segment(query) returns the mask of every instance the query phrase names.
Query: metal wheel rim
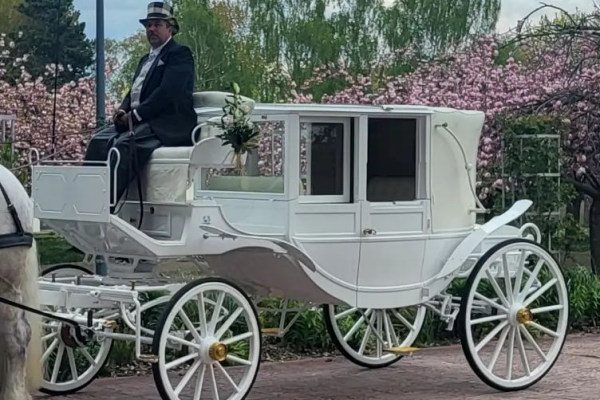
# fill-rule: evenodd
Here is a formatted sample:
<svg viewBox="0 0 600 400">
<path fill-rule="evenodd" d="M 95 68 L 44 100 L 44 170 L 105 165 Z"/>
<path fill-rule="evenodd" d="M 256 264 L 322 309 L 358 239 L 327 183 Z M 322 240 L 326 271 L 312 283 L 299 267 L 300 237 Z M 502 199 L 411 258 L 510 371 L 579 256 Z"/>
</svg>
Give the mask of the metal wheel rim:
<svg viewBox="0 0 600 400">
<path fill-rule="evenodd" d="M 491 383 L 497 387 L 509 390 L 527 387 L 541 379 L 552 367 L 559 355 L 563 345 L 568 327 L 568 293 L 562 272 L 554 259 L 538 245 L 523 240 L 501 247 L 490 256 L 478 271 L 469 290 L 467 302 L 464 328 L 469 352 L 477 369 Z M 538 285 L 534 292 L 525 293 L 529 280 L 536 271 L 535 267 L 530 267 L 532 274 L 523 273 L 518 292 L 516 290 L 518 275 L 515 275 L 515 281 L 509 279 L 511 286 L 506 285 L 505 289 L 500 288 L 506 298 L 494 302 L 504 307 L 503 301 L 507 301 L 511 307 L 506 309 L 524 309 L 533 296 L 544 294 L 555 286 L 559 303 L 543 307 L 563 307 L 556 310 L 559 314 L 554 338 L 548 350 L 544 351 L 526 327 L 531 326 L 539 330 L 537 322 L 522 324 L 518 319 L 515 324 L 510 312 L 506 318 L 507 324 L 503 329 L 504 319 L 500 318 L 500 310 L 496 317 L 498 322 L 496 328 L 490 332 L 479 342 L 478 346 L 497 330 L 496 334 L 490 340 L 499 336 L 499 342 L 491 346 L 495 349 L 490 360 L 484 363 L 474 342 L 472 326 L 482 321 L 481 317 L 472 318 L 472 313 L 475 303 L 475 293 L 484 276 L 489 282 L 490 268 L 495 262 L 498 266 L 495 272 L 510 270 L 511 262 L 509 256 L 503 257 L 510 252 L 513 257 L 518 256 L 518 265 L 521 265 L 521 251 L 536 255 L 541 265 L 537 275 L 546 267 L 552 278 L 544 285 Z M 499 377 L 494 370 L 504 347 L 511 348 L 510 344 L 514 341 L 511 357 L 508 350 L 505 361 L 506 377 Z M 547 359 L 532 370 L 530 364 L 531 360 L 527 353 L 526 342 L 536 353 L 541 350 Z M 517 360 L 521 361 L 521 366 L 530 375 L 514 379 L 513 375 Z M 534 316 L 545 312 L 538 307 L 532 310 Z M 513 289 L 512 299 L 508 293 L 508 287 Z M 547 289 L 545 289 L 554 278 L 556 282 Z M 508 371 L 508 363 L 511 367 L 510 375 Z M 536 287 L 534 278 L 532 287 Z M 504 280 L 503 276 L 497 280 Z M 483 347 L 491 345 L 487 343 Z M 503 346 L 499 347 L 501 341 Z"/>
<path fill-rule="evenodd" d="M 60 324 L 42 317 L 42 342 L 43 353 L 41 362 L 44 366 L 44 371 L 42 383 L 42 389 L 54 392 L 69 392 L 76 391 L 85 386 L 95 378 L 104 365 L 110 353 L 112 343 L 112 339 L 106 338 L 94 342 L 89 346 L 81 348 L 68 348 L 59 337 L 58 330 Z M 67 358 L 67 364 L 65 367 L 70 369 L 71 379 L 60 382 L 52 382 L 63 370 L 60 365 L 56 373 L 56 358 L 54 361 L 53 366 L 47 365 L 50 361 L 50 356 L 54 354 L 61 357 L 61 361 Z M 83 373 L 79 373 L 79 366 L 76 361 L 82 357 L 86 359 L 89 364 Z M 100 343 L 100 348 L 95 356 L 92 356 L 87 349 L 96 343 Z M 80 274 L 83 271 L 68 267 L 57 269 L 63 275 L 70 269 Z M 72 310 L 72 315 L 76 315 L 85 316 L 84 310 L 80 309 Z M 57 311 L 44 307 L 45 311 Z M 46 372 L 51 376 L 48 380 Z M 107 329 L 107 333 L 113 330 Z M 76 374 L 72 374 L 75 368 Z M 73 380 L 73 375 L 77 376 Z M 49 342 L 48 346 L 45 342 Z"/>
<path fill-rule="evenodd" d="M 219 282 L 208 282 L 196 286 L 188 290 L 174 305 L 170 310 L 160 334 L 158 357 L 158 365 L 163 386 L 170 399 L 179 399 L 178 387 L 174 386 L 168 374 L 165 354 L 167 343 L 167 338 L 176 315 L 184 305 L 195 298 L 199 301 L 199 294 L 209 291 L 215 291 L 232 298 L 242 310 L 236 319 L 242 316 L 246 319 L 248 334 L 252 332 L 249 348 L 249 355 L 246 361 L 250 364 L 244 373 L 242 378 L 237 384 L 239 391 L 226 399 L 234 400 L 244 398 L 254 382 L 260 360 L 260 332 L 258 322 L 254 315 L 252 306 L 240 292 L 229 285 Z M 199 399 L 198 385 L 202 391 L 208 384 L 212 383 L 214 388 L 215 377 L 217 373 L 223 374 L 224 369 L 219 362 L 208 363 L 198 357 L 187 359 L 193 362 L 182 379 L 188 380 L 182 390 L 191 385 L 194 387 L 194 399 Z M 209 337 L 217 329 L 211 329 L 207 327 L 207 333 L 199 332 L 203 339 Z M 231 314 L 220 319 L 223 323 L 220 327 L 227 323 Z M 211 324 L 212 318 L 206 319 L 206 325 Z M 218 393 L 218 398 L 223 399 L 220 393 Z M 213 391 L 213 398 L 217 398 Z M 196 343 L 195 339 L 189 342 Z M 193 370 L 191 376 L 187 375 Z M 203 306 L 206 312 L 206 305 Z"/>
<path fill-rule="evenodd" d="M 385 328 L 390 326 L 390 322 L 396 322 L 400 320 L 397 315 L 404 308 L 392 309 L 359 309 L 355 307 L 351 307 L 344 311 L 340 312 L 336 312 L 336 305 L 329 305 L 331 319 L 330 320 L 335 336 L 337 343 L 343 347 L 347 354 L 355 360 L 365 364 L 375 366 L 386 365 L 403 356 L 383 351 L 385 346 L 374 334 L 370 328 L 369 322 L 374 326 L 383 340 L 392 342 L 392 347 L 408 347 L 412 345 L 416 339 L 423 324 L 426 313 L 426 308 L 422 306 L 416 306 L 414 321 L 407 320 L 403 323 L 411 332 L 403 338 L 399 337 L 395 339 L 391 333 L 388 335 Z M 357 333 L 361 326 L 366 326 L 366 330 L 370 332 L 371 336 L 367 340 L 373 335 L 377 343 L 376 357 L 370 357 L 360 353 L 360 346 L 357 350 L 348 343 L 352 336 L 345 338 L 361 320 L 360 316 L 351 329 L 343 334 L 337 321 L 338 317 L 347 313 L 359 313 L 366 316 L 367 320 L 362 320 L 359 327 L 355 327 Z M 411 327 L 406 326 L 408 323 Z M 386 323 L 386 315 L 388 319 Z"/>
</svg>

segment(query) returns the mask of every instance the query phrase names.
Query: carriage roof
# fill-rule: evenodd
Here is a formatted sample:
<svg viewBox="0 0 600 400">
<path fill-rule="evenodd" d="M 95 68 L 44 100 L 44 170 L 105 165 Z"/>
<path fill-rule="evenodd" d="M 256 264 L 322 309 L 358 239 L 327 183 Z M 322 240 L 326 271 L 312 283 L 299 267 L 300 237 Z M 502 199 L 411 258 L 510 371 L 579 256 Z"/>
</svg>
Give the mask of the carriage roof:
<svg viewBox="0 0 600 400">
<path fill-rule="evenodd" d="M 253 105 L 253 113 L 286 114 L 312 114 L 314 113 L 332 115 L 336 114 L 353 115 L 367 114 L 374 115 L 392 114 L 393 115 L 427 115 L 443 113 L 448 113 L 462 115 L 466 117 L 483 114 L 482 112 L 473 110 L 463 110 L 452 108 L 417 105 L 399 104 L 366 105 L 358 104 L 311 103 L 257 103 Z M 196 111 L 199 116 L 210 116 L 222 114 L 222 109 L 219 107 L 206 106 L 200 103 L 196 103 Z"/>
</svg>

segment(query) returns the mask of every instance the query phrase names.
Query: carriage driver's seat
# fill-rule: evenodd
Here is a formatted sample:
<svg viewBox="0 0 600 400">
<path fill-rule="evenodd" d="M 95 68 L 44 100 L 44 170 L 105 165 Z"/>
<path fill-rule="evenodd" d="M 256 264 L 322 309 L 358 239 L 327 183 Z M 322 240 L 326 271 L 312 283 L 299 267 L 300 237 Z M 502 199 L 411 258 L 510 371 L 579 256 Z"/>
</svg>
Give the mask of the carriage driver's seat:
<svg viewBox="0 0 600 400">
<path fill-rule="evenodd" d="M 232 167 L 226 160 L 230 159 L 232 149 L 228 146 L 222 146 L 221 139 L 205 140 L 220 134 L 219 129 L 213 126 L 201 126 L 200 117 L 195 132 L 195 145 L 187 147 L 162 147 L 155 150 L 141 174 L 143 201 L 152 203 L 185 204 L 189 199 L 193 199 L 193 187 L 192 182 L 198 168 L 211 167 L 219 168 Z M 216 115 L 208 121 L 216 122 L 220 121 L 226 98 L 232 100 L 232 94 L 225 92 L 208 91 L 193 93 L 194 109 L 212 109 Z M 135 179 L 130 185 L 127 194 L 127 200 L 134 201 L 139 201 L 137 183 Z M 242 96 L 242 101 L 253 110 L 255 104 L 253 100 Z"/>
</svg>

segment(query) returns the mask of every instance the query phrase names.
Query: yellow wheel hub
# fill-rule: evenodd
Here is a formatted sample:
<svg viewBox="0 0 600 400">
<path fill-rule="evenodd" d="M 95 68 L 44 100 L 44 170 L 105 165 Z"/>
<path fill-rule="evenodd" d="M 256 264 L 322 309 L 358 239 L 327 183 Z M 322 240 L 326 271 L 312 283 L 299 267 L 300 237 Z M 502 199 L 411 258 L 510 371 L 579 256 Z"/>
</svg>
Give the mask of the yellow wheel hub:
<svg viewBox="0 0 600 400">
<path fill-rule="evenodd" d="M 227 345 L 224 344 L 219 342 L 216 342 L 210 346 L 209 351 L 209 355 L 211 359 L 221 362 L 226 360 L 228 352 Z"/>
<path fill-rule="evenodd" d="M 523 308 L 519 310 L 518 309 L 516 316 L 518 322 L 522 324 L 527 324 L 533 321 L 533 315 L 530 309 L 528 308 Z"/>
</svg>

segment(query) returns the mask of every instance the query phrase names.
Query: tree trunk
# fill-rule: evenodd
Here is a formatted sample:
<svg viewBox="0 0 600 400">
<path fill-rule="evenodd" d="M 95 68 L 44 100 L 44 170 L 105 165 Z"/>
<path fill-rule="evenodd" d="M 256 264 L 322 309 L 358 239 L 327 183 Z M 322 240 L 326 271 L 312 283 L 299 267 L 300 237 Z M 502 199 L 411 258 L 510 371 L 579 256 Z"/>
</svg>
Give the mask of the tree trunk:
<svg viewBox="0 0 600 400">
<path fill-rule="evenodd" d="M 592 270 L 596 276 L 600 275 L 600 207 L 598 206 L 598 202 L 600 199 L 592 198 L 592 203 L 589 214 L 589 230 L 590 240 L 591 262 Z"/>
</svg>

